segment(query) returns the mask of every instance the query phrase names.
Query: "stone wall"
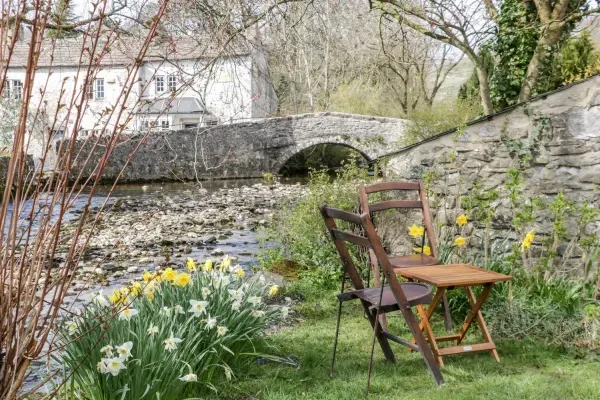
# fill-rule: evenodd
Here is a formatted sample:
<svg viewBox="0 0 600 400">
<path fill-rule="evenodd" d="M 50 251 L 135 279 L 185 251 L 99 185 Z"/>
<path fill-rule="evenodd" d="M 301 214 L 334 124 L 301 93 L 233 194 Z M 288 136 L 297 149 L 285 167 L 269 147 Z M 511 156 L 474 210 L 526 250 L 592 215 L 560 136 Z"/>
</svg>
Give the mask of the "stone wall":
<svg viewBox="0 0 600 400">
<path fill-rule="evenodd" d="M 336 143 L 355 148 L 369 160 L 375 159 L 381 155 L 400 148 L 400 141 L 407 127 L 407 120 L 360 116 L 336 113 L 321 113 L 270 119 L 212 127 L 165 133 L 154 133 L 144 139 L 133 137 L 124 137 L 116 147 L 103 173 L 104 180 L 114 179 L 136 149 L 140 145 L 121 179 L 122 182 L 209 179 L 259 177 L 268 172 L 277 173 L 289 158 L 304 149 L 317 144 Z M 85 157 L 92 149 L 91 143 L 81 143 L 77 151 L 78 157 L 75 164 L 76 171 L 83 168 L 85 177 L 93 175 L 104 150 L 102 142 L 92 152 L 91 161 L 84 163 Z"/>
<path fill-rule="evenodd" d="M 549 203 L 559 192 L 564 192 L 567 198 L 578 204 L 588 201 L 600 208 L 600 193 L 596 188 L 600 183 L 600 75 L 587 80 L 563 89 L 452 132 L 447 133 L 388 156 L 390 169 L 404 178 L 413 179 L 433 178 L 433 190 L 440 201 L 437 208 L 437 218 L 439 222 L 451 222 L 462 209 L 455 201 L 459 193 L 461 197 L 472 192 L 474 183 L 479 183 L 484 193 L 493 189 L 498 190 L 499 198 L 490 203 L 494 216 L 493 223 L 495 228 L 507 228 L 511 223 L 510 203 L 505 185 L 508 170 L 512 168 L 519 170 L 524 181 L 522 187 L 526 198 L 538 197 Z M 552 219 L 542 212 L 533 223 L 537 233 L 548 234 L 552 228 Z M 586 232 L 600 233 L 600 222 L 594 221 L 586 226 Z M 576 228 L 573 219 L 565 224 L 572 235 Z M 450 210 L 448 215 L 442 210 Z"/>
</svg>

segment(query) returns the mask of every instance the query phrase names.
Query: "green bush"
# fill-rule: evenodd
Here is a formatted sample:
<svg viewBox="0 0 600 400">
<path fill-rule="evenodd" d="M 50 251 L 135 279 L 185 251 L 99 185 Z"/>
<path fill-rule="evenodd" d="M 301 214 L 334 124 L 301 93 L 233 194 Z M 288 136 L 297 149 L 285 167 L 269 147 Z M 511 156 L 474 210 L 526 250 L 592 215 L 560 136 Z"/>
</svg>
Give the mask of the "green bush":
<svg viewBox="0 0 600 400">
<path fill-rule="evenodd" d="M 205 264 L 204 271 L 196 271 L 195 262 L 188 260 L 189 273 L 177 273 L 168 267 L 161 275 L 144 274 L 145 282 L 136 282 L 110 295 L 110 301 L 100 294 L 84 309 L 82 315 L 63 325 L 59 337 L 64 349 L 62 360 L 68 371 L 72 371 L 71 386 L 79 398 L 100 400 L 115 399 L 177 399 L 209 389 L 216 390 L 216 382 L 231 379 L 240 368 L 249 363 L 265 345 L 262 334 L 266 328 L 288 312 L 286 308 L 264 305 L 265 296 L 276 294 L 277 287 L 268 288 L 259 279 L 247 280 L 241 267 L 234 267 L 229 274 L 229 262 L 226 257 L 218 270 L 212 268 L 212 264 Z"/>
<path fill-rule="evenodd" d="M 320 288 L 334 288 L 338 286 L 341 276 L 341 268 L 338 254 L 335 249 L 328 234 L 319 210 L 320 205 L 325 201 L 330 206 L 354 212 L 358 212 L 358 188 L 361 183 L 369 182 L 374 178 L 369 175 L 367 168 L 358 166 L 351 160 L 344 163 L 334 177 L 330 176 L 327 170 L 314 170 L 310 173 L 305 195 L 294 203 L 291 207 L 282 209 L 275 213 L 272 223 L 263 233 L 263 239 L 273 245 L 261 253 L 261 264 L 269 269 L 271 264 L 284 258 L 294 261 L 299 266 L 301 278 Z"/>
</svg>

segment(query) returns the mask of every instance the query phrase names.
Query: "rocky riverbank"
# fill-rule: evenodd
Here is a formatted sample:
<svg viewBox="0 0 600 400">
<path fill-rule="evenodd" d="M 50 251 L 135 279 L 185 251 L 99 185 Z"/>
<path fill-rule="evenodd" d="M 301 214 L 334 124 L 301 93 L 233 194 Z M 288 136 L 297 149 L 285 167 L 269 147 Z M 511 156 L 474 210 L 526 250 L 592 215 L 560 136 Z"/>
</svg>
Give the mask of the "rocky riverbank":
<svg viewBox="0 0 600 400">
<path fill-rule="evenodd" d="M 256 184 L 231 189 L 220 189 L 211 193 L 201 188 L 191 188 L 176 192 L 158 193 L 148 196 L 120 198 L 104 213 L 92 236 L 79 265 L 78 278 L 74 291 L 81 291 L 92 282 L 111 286 L 119 281 L 130 280 L 137 277 L 144 270 L 151 270 L 167 265 L 177 268 L 183 268 L 187 256 L 200 260 L 211 258 L 215 260 L 228 253 L 242 265 L 247 267 L 253 263 L 258 249 L 257 228 L 270 222 L 274 208 L 301 196 L 304 191 L 303 185 Z M 75 216 L 65 230 L 65 240 L 81 217 Z M 57 257 L 58 262 L 64 261 L 64 255 L 60 253 Z"/>
</svg>

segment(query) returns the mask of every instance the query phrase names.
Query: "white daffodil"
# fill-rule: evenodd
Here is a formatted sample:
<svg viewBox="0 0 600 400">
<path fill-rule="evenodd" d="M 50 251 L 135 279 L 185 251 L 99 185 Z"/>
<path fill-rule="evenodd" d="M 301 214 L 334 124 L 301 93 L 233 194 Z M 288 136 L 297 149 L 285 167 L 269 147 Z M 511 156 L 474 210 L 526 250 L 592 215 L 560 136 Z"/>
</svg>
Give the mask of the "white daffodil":
<svg viewBox="0 0 600 400">
<path fill-rule="evenodd" d="M 102 290 L 100 290 L 99 293 L 95 294 L 92 295 L 92 302 L 100 306 L 106 306 L 110 304 L 107 298 L 103 295 Z"/>
<path fill-rule="evenodd" d="M 188 300 L 191 306 L 189 310 L 187 311 L 193 313 L 195 317 L 199 317 L 204 313 L 206 312 L 206 309 L 208 305 L 208 302 L 206 301 Z"/>
<path fill-rule="evenodd" d="M 285 306 L 281 308 L 281 314 L 283 318 L 286 318 L 289 314 L 289 307 Z"/>
<path fill-rule="evenodd" d="M 218 319 L 209 317 L 206 321 L 206 325 L 207 329 L 211 329 L 215 327 L 217 323 L 217 320 Z"/>
<path fill-rule="evenodd" d="M 232 300 L 235 301 L 242 301 L 244 294 L 243 290 L 241 288 L 236 290 L 229 289 L 228 291 Z"/>
<path fill-rule="evenodd" d="M 202 297 L 206 299 L 211 293 L 211 290 L 208 288 L 207 287 L 203 287 L 201 290 Z"/>
<path fill-rule="evenodd" d="M 265 279 L 264 275 L 260 275 L 259 278 L 258 277 L 260 283 L 263 284 L 266 282 L 266 277 Z"/>
<path fill-rule="evenodd" d="M 113 376 L 117 376 L 120 372 L 122 370 L 127 368 L 123 360 L 117 357 L 113 358 L 109 358 L 103 359 L 103 361 L 105 365 L 105 373 L 109 373 L 113 375 Z"/>
<path fill-rule="evenodd" d="M 68 323 L 66 327 L 67 327 L 67 331 L 70 336 L 76 333 L 78 329 L 77 323 L 74 321 L 72 321 Z"/>
<path fill-rule="evenodd" d="M 198 380 L 197 375 L 192 373 L 191 373 L 179 378 L 179 380 L 180 380 L 184 382 L 197 382 Z"/>
<path fill-rule="evenodd" d="M 218 336 L 222 336 L 226 334 L 228 332 L 228 328 L 224 326 L 220 326 L 217 328 L 217 332 Z"/>
<path fill-rule="evenodd" d="M 153 325 L 152 325 L 148 328 L 147 332 L 149 336 L 153 336 L 155 334 L 159 332 L 159 328 L 157 326 Z"/>
<path fill-rule="evenodd" d="M 119 319 L 122 320 L 130 320 L 131 318 L 139 313 L 138 310 L 137 310 L 133 308 L 125 308 L 119 315 Z"/>
<path fill-rule="evenodd" d="M 234 301 L 233 303 L 232 301 L 231 308 L 234 312 L 235 311 L 239 310 L 241 306 L 241 301 Z"/>
<path fill-rule="evenodd" d="M 176 314 L 185 314 L 185 312 L 184 308 L 180 305 L 176 305 L 173 309 Z"/>
<path fill-rule="evenodd" d="M 101 373 L 107 373 L 110 371 L 108 371 L 105 363 L 104 360 L 102 360 L 97 363 L 97 370 Z"/>
<path fill-rule="evenodd" d="M 108 357 L 112 357 L 113 351 L 113 347 L 110 345 L 106 345 L 100 349 L 100 352 L 105 354 Z"/>
<path fill-rule="evenodd" d="M 266 316 L 265 315 L 265 311 L 259 310 L 253 310 L 251 314 L 253 317 L 257 317 L 257 318 Z"/>
<path fill-rule="evenodd" d="M 248 298 L 248 302 L 253 305 L 255 306 L 261 303 L 262 301 L 261 297 L 256 296 L 252 296 Z"/>
<path fill-rule="evenodd" d="M 228 381 L 231 380 L 232 376 L 231 370 L 230 369 L 226 367 L 225 370 L 225 374 L 226 378 Z"/>
<path fill-rule="evenodd" d="M 171 316 L 172 311 L 169 307 L 163 306 L 159 313 L 159 314 L 164 316 L 169 317 Z"/>
<path fill-rule="evenodd" d="M 116 346 L 116 352 L 118 356 L 122 359 L 126 360 L 130 357 L 132 356 L 131 351 L 133 344 L 130 340 L 129 342 L 124 343 L 120 346 Z"/>
<path fill-rule="evenodd" d="M 182 339 L 174 337 L 171 335 L 170 337 L 165 340 L 164 339 L 165 350 L 172 351 L 177 349 L 177 344 L 182 342 Z"/>
</svg>

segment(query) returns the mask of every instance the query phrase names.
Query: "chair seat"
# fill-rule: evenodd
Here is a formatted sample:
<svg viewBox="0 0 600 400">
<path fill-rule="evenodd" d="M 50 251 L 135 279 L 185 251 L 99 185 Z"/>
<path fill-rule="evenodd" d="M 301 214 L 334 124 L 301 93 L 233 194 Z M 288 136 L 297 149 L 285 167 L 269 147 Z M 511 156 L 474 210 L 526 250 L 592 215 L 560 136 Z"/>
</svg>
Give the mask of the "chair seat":
<svg viewBox="0 0 600 400">
<path fill-rule="evenodd" d="M 430 303 L 432 299 L 432 288 L 428 285 L 422 283 L 410 282 L 408 283 L 401 283 L 402 289 L 410 306 Z M 381 289 L 376 287 L 353 291 L 342 294 L 343 295 L 348 295 L 352 298 L 360 298 L 372 304 L 372 306 L 376 307 L 379 301 Z M 381 307 L 385 313 L 393 310 L 398 309 L 398 304 L 389 285 L 385 285 L 383 292 Z"/>
<path fill-rule="evenodd" d="M 439 264 L 438 260 L 434 257 L 423 254 L 411 254 L 413 255 L 401 256 L 390 256 L 389 261 L 393 268 L 405 268 L 414 267 L 435 265 Z"/>
</svg>

